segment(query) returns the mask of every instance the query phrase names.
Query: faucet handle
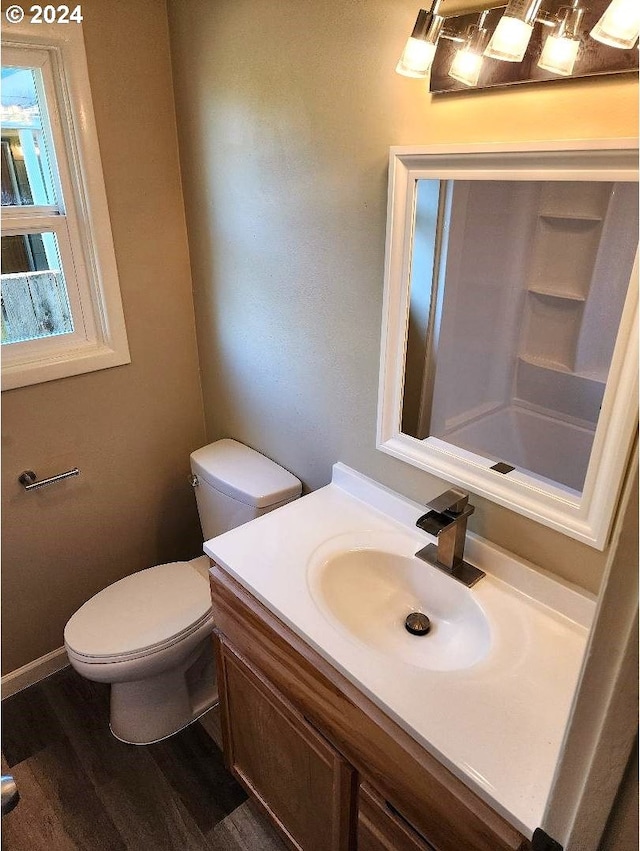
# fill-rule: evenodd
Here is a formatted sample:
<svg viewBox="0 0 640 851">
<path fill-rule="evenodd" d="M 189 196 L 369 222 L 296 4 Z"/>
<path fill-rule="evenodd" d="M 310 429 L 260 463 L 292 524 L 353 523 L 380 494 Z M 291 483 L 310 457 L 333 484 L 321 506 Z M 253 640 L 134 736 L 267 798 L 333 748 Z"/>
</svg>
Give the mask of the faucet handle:
<svg viewBox="0 0 640 851">
<path fill-rule="evenodd" d="M 468 504 L 469 494 L 458 489 L 452 488 L 427 503 L 427 507 L 441 514 L 446 512 L 453 515 L 458 515 L 463 513 Z"/>
</svg>

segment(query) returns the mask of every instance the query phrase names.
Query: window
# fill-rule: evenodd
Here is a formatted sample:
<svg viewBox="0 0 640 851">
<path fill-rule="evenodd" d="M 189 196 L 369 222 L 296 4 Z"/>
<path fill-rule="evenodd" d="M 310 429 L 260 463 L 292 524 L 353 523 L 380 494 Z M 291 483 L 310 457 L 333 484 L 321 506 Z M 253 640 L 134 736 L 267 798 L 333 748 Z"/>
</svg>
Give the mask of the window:
<svg viewBox="0 0 640 851">
<path fill-rule="evenodd" d="M 79 24 L 57 25 L 38 27 L 37 37 L 9 24 L 3 36 L 1 109 L 2 297 L 2 388 L 8 389 L 130 362 L 99 154 L 92 111 L 81 28 Z"/>
</svg>

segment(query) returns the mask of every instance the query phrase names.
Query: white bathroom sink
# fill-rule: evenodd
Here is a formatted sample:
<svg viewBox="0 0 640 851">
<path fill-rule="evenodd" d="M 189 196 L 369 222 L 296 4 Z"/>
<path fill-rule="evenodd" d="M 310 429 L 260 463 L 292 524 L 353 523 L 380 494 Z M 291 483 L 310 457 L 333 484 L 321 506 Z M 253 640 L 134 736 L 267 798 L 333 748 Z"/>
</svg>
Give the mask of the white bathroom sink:
<svg viewBox="0 0 640 851">
<path fill-rule="evenodd" d="M 205 551 L 215 562 L 430 753 L 529 837 L 541 822 L 551 784 L 595 606 L 593 601 L 468 532 L 465 552 L 469 561 L 487 573 L 471 590 L 413 555 L 433 539 L 414 525 L 425 509 L 338 463 L 331 484 L 205 543 Z M 411 636 L 402 626 L 407 613 L 420 609 L 432 620 L 433 630 L 425 636 Z"/>
<path fill-rule="evenodd" d="M 365 535 L 340 535 L 325 543 L 313 553 L 309 562 L 308 580 L 312 598 L 330 623 L 349 637 L 365 644 L 374 650 L 409 664 L 435 671 L 450 671 L 468 668 L 482 660 L 491 649 L 491 631 L 486 614 L 474 597 L 474 592 L 444 573 L 414 556 L 420 545 L 413 537 L 400 534 L 369 532 Z M 405 627 L 405 620 L 411 612 L 425 613 L 431 622 L 430 631 L 424 635 L 412 635 Z"/>
</svg>

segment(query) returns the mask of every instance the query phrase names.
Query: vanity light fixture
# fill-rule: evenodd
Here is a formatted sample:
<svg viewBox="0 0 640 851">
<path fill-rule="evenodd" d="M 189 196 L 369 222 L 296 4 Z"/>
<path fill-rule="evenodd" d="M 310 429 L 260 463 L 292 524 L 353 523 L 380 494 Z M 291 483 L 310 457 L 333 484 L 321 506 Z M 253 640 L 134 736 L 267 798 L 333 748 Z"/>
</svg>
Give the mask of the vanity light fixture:
<svg viewBox="0 0 640 851">
<path fill-rule="evenodd" d="M 510 0 L 494 32 L 484 53 L 485 56 L 499 60 L 520 63 L 523 59 L 533 31 L 533 26 L 541 4 L 542 0 Z"/>
<path fill-rule="evenodd" d="M 640 3 L 636 0 L 613 0 L 590 33 L 591 37 L 606 45 L 622 49 L 632 49 L 640 34 Z"/>
<path fill-rule="evenodd" d="M 456 52 L 449 71 L 450 76 L 468 86 L 473 87 L 477 85 L 483 62 L 483 54 L 489 39 L 489 32 L 484 26 L 489 10 L 485 10 L 480 16 L 477 24 L 471 28 L 465 45 Z"/>
<path fill-rule="evenodd" d="M 568 7 L 563 7 L 559 10 L 557 27 L 554 32 L 547 36 L 538 64 L 540 68 L 559 75 L 570 76 L 573 72 L 580 45 L 580 27 L 585 10 L 579 6 L 579 0 L 572 0 L 572 5 Z"/>
<path fill-rule="evenodd" d="M 418 14 L 412 33 L 407 42 L 396 68 L 396 72 L 402 75 L 415 78 L 423 78 L 427 76 L 433 62 L 439 37 L 445 19 L 437 13 L 442 0 L 434 0 L 429 11 L 421 9 Z"/>
<path fill-rule="evenodd" d="M 396 72 L 407 77 L 427 78 L 429 91 L 436 94 L 468 88 L 479 89 L 525 82 L 545 82 L 554 76 L 569 78 L 637 71 L 639 58 L 635 47 L 640 31 L 640 0 L 553 0 L 548 10 L 544 9 L 545 0 L 501 0 L 503 5 L 446 17 L 441 11 L 442 0 L 431 0 L 430 10 L 420 9 L 414 27 L 396 67 Z M 588 39 L 591 26 L 590 36 L 612 49 L 601 49 Z M 543 29 L 532 42 L 531 38 L 537 25 Z M 447 46 L 443 40 L 459 42 L 454 48 Z M 484 62 L 484 58 L 497 61 Z"/>
</svg>

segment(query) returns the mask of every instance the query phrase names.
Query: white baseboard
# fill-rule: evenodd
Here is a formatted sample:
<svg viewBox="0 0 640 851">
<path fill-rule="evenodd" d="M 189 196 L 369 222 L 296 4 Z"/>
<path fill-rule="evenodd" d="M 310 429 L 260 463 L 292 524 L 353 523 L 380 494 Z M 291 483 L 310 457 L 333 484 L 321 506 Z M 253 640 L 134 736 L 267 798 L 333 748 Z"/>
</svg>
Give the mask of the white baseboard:
<svg viewBox="0 0 640 851">
<path fill-rule="evenodd" d="M 61 647 L 17 669 L 2 677 L 0 682 L 2 699 L 7 698 L 69 665 L 68 658 L 64 647 Z"/>
</svg>

